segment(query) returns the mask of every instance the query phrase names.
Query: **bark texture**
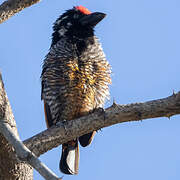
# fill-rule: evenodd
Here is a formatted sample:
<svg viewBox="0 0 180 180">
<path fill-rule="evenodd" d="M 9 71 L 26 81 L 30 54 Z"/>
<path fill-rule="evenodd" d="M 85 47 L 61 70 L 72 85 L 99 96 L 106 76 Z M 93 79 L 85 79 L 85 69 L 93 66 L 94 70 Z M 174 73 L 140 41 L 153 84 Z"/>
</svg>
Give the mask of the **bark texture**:
<svg viewBox="0 0 180 180">
<path fill-rule="evenodd" d="M 0 180 L 26 180 L 32 180 L 33 178 L 33 170 L 29 165 L 24 162 L 20 161 L 17 157 L 13 147 L 10 145 L 2 134 L 0 134 Z M 16 135 L 19 136 L 17 130 L 16 125 L 12 111 L 6 94 L 4 88 L 4 86 L 2 80 L 1 73 L 0 76 L 0 121 L 4 121 L 4 122 L 9 124 Z"/>
<path fill-rule="evenodd" d="M 93 131 L 94 130 L 98 130 L 104 127 L 110 126 L 119 123 L 127 122 L 132 121 L 137 121 L 145 119 L 161 117 L 166 117 L 170 118 L 172 116 L 176 114 L 180 114 L 180 92 L 166 98 L 150 101 L 143 103 L 137 103 L 125 105 L 118 105 L 115 103 L 110 107 L 105 110 L 104 112 L 100 110 L 100 111 L 71 121 L 67 121 L 51 128 L 34 136 L 31 138 L 24 141 L 24 144 L 34 153 L 38 156 L 59 145 L 69 141 L 75 138 Z"/>
<path fill-rule="evenodd" d="M 24 9 L 25 8 L 26 8 L 40 1 L 41 0 L 6 0 L 8 1 L 4 1 L 0 6 L 0 23 L 4 22 L 5 21 L 15 14 Z"/>
<path fill-rule="evenodd" d="M 8 141 L 14 148 L 19 159 L 24 161 L 31 165 L 32 167 L 38 171 L 41 175 L 42 176 L 46 179 L 55 180 L 61 180 L 61 178 L 59 178 L 44 164 L 27 148 L 13 131 L 11 127 L 8 123 L 4 121 L 0 121 L 0 131 Z"/>
</svg>

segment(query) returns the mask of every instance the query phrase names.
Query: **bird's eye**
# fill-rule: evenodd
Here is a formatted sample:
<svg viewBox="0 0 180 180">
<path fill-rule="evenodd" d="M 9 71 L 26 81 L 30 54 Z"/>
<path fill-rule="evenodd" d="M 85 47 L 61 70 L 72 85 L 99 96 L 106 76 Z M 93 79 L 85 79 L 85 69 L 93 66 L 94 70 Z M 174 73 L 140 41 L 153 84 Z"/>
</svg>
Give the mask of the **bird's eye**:
<svg viewBox="0 0 180 180">
<path fill-rule="evenodd" d="M 76 19 L 80 16 L 78 14 L 74 14 L 73 18 Z"/>
</svg>

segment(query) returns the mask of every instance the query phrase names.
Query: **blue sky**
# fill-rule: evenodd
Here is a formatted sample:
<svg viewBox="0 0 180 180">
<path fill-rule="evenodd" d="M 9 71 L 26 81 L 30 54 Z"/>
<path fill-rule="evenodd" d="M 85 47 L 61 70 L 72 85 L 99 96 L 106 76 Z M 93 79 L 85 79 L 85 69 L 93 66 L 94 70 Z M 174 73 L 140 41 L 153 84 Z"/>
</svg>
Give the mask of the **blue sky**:
<svg viewBox="0 0 180 180">
<path fill-rule="evenodd" d="M 113 72 L 111 90 L 111 100 L 107 102 L 106 107 L 110 106 L 114 97 L 116 102 L 122 104 L 137 102 L 141 102 L 166 97 L 172 94 L 174 89 L 176 92 L 180 90 L 180 82 L 179 78 L 180 70 L 180 25 L 179 21 L 180 15 L 180 1 L 176 0 L 153 0 L 149 1 L 143 0 L 110 1 L 102 0 L 60 0 L 44 1 L 22 11 L 1 25 L 0 32 L 0 37 L 1 41 L 0 46 L 1 55 L 0 66 L 8 95 L 13 110 L 20 136 L 23 140 L 32 136 L 47 128 L 44 119 L 43 106 L 40 97 L 40 80 L 41 68 L 43 60 L 48 51 L 51 41 L 52 25 L 58 16 L 75 5 L 83 5 L 93 12 L 97 11 L 106 13 L 107 17 L 96 27 L 96 34 L 100 39 L 108 60 L 112 67 Z M 97 180 L 101 179 L 106 180 L 112 179 L 135 180 L 157 180 L 161 179 L 166 180 L 180 180 L 180 143 L 179 139 L 180 115 L 170 118 L 162 118 L 152 119 L 140 122 L 134 122 L 119 124 L 103 129 L 96 135 L 92 144 L 86 148 L 80 148 L 80 168 L 79 175 L 75 176 L 64 176 L 64 180 L 88 180 L 92 179 Z M 59 176 L 62 176 L 58 169 L 61 148 L 59 147 L 39 157 L 43 162 Z M 34 174 L 35 180 L 41 180 L 43 179 L 36 171 Z"/>
</svg>

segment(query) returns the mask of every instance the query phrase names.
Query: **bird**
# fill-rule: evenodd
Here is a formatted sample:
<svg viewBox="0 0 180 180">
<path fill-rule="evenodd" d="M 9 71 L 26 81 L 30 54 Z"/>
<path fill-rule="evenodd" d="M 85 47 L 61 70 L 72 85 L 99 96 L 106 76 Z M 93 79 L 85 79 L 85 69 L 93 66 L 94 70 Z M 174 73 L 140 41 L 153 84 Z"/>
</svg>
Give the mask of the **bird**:
<svg viewBox="0 0 180 180">
<path fill-rule="evenodd" d="M 111 67 L 106 58 L 98 38 L 96 36 L 94 30 L 95 26 L 107 15 L 105 13 L 97 12 L 92 12 L 83 6 L 80 5 L 68 10 L 58 17 L 53 26 L 52 40 L 48 54 L 45 57 L 42 68 L 41 79 L 41 99 L 43 100 L 44 106 L 45 117 L 47 128 L 57 124 L 57 123 L 72 120 L 91 113 L 95 110 L 103 107 L 106 100 L 110 97 L 109 86 L 111 83 Z M 71 175 L 78 174 L 79 168 L 79 144 L 83 147 L 89 146 L 96 132 L 95 130 L 93 132 L 83 135 L 62 145 L 62 151 L 59 166 L 59 168 L 62 173 Z"/>
</svg>

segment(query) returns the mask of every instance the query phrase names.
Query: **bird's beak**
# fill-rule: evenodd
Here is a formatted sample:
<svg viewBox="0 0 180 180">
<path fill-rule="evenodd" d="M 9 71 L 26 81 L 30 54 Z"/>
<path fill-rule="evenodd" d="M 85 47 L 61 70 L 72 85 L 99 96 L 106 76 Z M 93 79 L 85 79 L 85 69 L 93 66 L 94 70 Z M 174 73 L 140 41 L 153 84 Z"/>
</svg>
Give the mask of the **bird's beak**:
<svg viewBox="0 0 180 180">
<path fill-rule="evenodd" d="M 80 23 L 84 26 L 89 25 L 93 27 L 101 21 L 106 15 L 106 14 L 98 12 L 94 12 L 96 13 L 92 13 L 83 17 L 80 19 Z"/>
</svg>

